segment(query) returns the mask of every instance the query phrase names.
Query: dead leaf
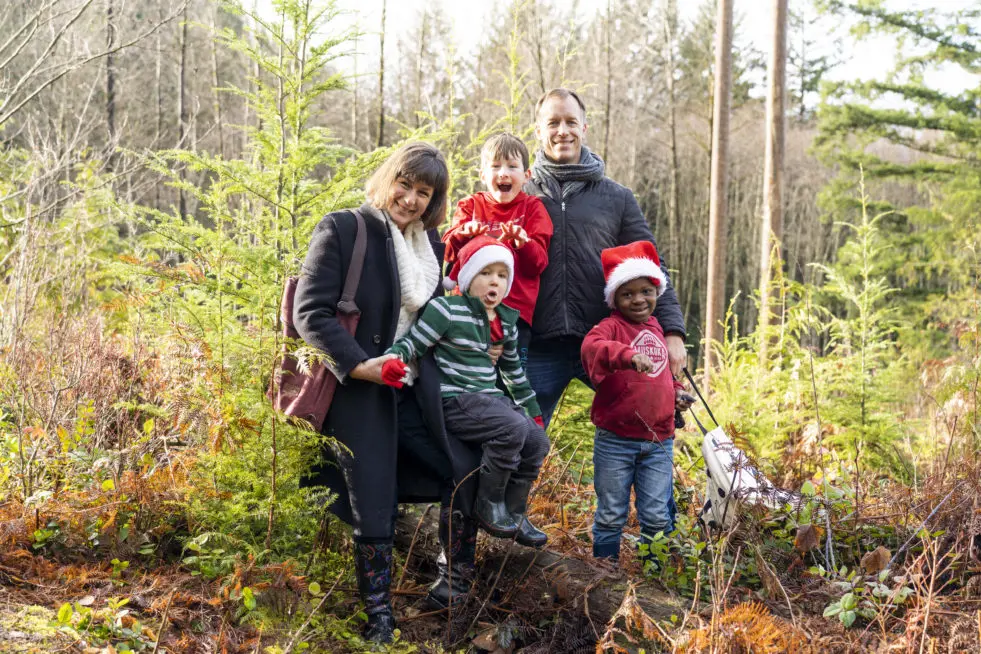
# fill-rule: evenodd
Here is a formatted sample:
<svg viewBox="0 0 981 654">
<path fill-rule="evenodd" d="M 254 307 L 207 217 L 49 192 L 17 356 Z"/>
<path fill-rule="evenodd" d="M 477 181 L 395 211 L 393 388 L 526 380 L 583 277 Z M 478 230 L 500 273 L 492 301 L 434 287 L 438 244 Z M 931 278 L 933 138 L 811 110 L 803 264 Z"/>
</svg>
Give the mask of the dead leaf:
<svg viewBox="0 0 981 654">
<path fill-rule="evenodd" d="M 757 572 L 769 597 L 774 598 L 782 597 L 783 591 L 781 584 L 775 573 L 769 565 L 763 558 L 758 549 L 756 553 Z"/>
<path fill-rule="evenodd" d="M 803 554 L 819 546 L 820 540 L 824 530 L 819 527 L 809 524 L 799 526 L 795 537 L 794 546 Z"/>
<path fill-rule="evenodd" d="M 81 606 L 90 606 L 94 603 L 96 598 L 92 595 L 87 595 L 79 600 L 78 600 L 77 604 Z"/>
<path fill-rule="evenodd" d="M 891 558 L 891 554 L 890 550 L 881 545 L 874 550 L 865 554 L 862 558 L 860 565 L 866 574 L 876 574 L 887 567 Z"/>
<path fill-rule="evenodd" d="M 496 627 L 486 630 L 477 635 L 472 641 L 472 644 L 479 650 L 491 652 L 498 649 L 498 643 L 496 642 L 497 628 Z"/>
</svg>

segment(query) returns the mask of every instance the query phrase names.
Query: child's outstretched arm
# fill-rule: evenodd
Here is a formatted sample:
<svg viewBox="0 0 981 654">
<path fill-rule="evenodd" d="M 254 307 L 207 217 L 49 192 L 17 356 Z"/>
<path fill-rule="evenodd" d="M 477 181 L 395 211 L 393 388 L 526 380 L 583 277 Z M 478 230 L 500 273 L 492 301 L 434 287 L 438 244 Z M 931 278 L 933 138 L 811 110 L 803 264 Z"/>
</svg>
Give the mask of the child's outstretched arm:
<svg viewBox="0 0 981 654">
<path fill-rule="evenodd" d="M 618 371 L 630 369 L 639 369 L 634 364 L 634 357 L 639 354 L 631 347 L 614 339 L 611 326 L 604 320 L 591 329 L 584 339 L 581 351 L 581 359 L 586 373 L 594 385 L 598 385 L 610 375 Z"/>
<path fill-rule="evenodd" d="M 446 250 L 444 254 L 444 260 L 449 264 L 453 264 L 456 260 L 458 251 L 471 239 L 475 236 L 486 231 L 486 226 L 482 225 L 473 219 L 474 209 L 474 202 L 472 197 L 467 197 L 460 201 L 454 214 L 451 226 L 442 236 L 442 240 L 446 245 Z"/>
<path fill-rule="evenodd" d="M 450 323 L 449 312 L 446 308 L 444 298 L 435 298 L 428 303 L 426 307 L 406 334 L 396 340 L 385 354 L 395 354 L 405 363 L 423 356 L 445 333 Z"/>
<path fill-rule="evenodd" d="M 542 414 L 535 393 L 530 384 L 521 365 L 517 344 L 517 329 L 513 325 L 505 336 L 503 351 L 498 361 L 498 367 L 505 385 L 515 403 L 522 407 L 532 419 L 539 418 Z"/>
</svg>

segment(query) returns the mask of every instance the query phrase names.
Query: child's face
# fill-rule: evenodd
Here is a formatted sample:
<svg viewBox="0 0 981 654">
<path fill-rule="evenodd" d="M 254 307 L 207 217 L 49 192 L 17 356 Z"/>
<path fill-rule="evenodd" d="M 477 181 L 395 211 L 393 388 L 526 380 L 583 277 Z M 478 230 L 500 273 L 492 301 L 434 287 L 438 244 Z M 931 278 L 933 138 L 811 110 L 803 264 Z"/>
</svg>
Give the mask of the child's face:
<svg viewBox="0 0 981 654">
<path fill-rule="evenodd" d="M 468 294 L 481 300 L 487 310 L 495 309 L 505 297 L 509 274 L 508 267 L 502 263 L 492 263 L 485 267 L 475 276 L 467 290 Z"/>
<path fill-rule="evenodd" d="M 521 156 L 513 156 L 505 158 L 482 157 L 479 177 L 495 202 L 502 204 L 508 203 L 515 199 L 521 190 L 523 185 L 531 176 L 530 170 L 524 170 Z"/>
<path fill-rule="evenodd" d="M 637 323 L 644 323 L 650 318 L 656 306 L 657 298 L 657 288 L 649 278 L 643 277 L 632 280 L 621 285 L 614 294 L 614 304 L 618 311 L 630 320 Z"/>
</svg>

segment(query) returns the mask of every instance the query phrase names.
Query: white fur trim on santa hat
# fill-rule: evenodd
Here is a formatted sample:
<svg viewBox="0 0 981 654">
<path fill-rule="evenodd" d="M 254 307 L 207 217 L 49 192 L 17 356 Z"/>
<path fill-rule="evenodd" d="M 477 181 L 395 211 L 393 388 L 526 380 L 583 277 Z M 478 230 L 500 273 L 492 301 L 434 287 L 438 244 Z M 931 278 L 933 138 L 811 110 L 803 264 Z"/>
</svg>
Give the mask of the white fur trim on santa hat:
<svg viewBox="0 0 981 654">
<path fill-rule="evenodd" d="M 666 277 L 657 264 L 649 258 L 627 258 L 615 267 L 606 282 L 604 290 L 606 303 L 610 308 L 614 308 L 614 295 L 620 286 L 635 279 L 644 277 L 658 280 L 660 283 L 656 285 L 658 298 L 666 291 L 667 283 Z"/>
<path fill-rule="evenodd" d="M 465 264 L 461 266 L 458 276 L 459 289 L 464 292 L 468 291 L 471 283 L 478 273 L 490 264 L 497 263 L 502 263 L 508 268 L 509 274 L 505 294 L 505 298 L 510 292 L 514 278 L 514 256 L 507 246 L 490 244 L 482 247 L 472 254 Z"/>
</svg>

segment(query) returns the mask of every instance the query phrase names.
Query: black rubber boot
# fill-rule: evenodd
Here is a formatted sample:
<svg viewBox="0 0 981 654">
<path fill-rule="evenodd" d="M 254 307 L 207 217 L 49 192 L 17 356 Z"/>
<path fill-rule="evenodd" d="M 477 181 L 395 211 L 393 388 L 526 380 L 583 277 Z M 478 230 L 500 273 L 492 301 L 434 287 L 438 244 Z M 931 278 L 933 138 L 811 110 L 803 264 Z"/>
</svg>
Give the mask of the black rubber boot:
<svg viewBox="0 0 981 654">
<path fill-rule="evenodd" d="M 516 541 L 523 545 L 540 549 L 546 545 L 548 538 L 546 534 L 531 524 L 527 516 L 527 507 L 528 499 L 534 480 L 511 477 L 506 490 L 506 507 L 512 518 L 519 526 Z"/>
<path fill-rule="evenodd" d="M 376 643 L 390 643 L 393 639 L 395 621 L 392 612 L 390 588 L 391 582 L 392 554 L 393 542 L 371 543 L 363 543 L 355 542 L 356 571 L 359 589 L 368 619 L 363 633 L 366 640 Z"/>
<path fill-rule="evenodd" d="M 483 465 L 480 470 L 477 494 L 474 509 L 474 516 L 479 526 L 492 536 L 509 539 L 514 537 L 518 530 L 518 526 L 508 512 L 505 502 L 505 491 L 511 472 L 504 470 L 495 470 Z"/>
<path fill-rule="evenodd" d="M 618 541 L 615 543 L 611 543 L 602 545 L 594 543 L 593 546 L 593 556 L 597 559 L 609 559 L 616 563 L 619 559 L 620 547 L 620 542 Z"/>
<path fill-rule="evenodd" d="M 431 604 L 439 608 L 461 605 L 469 592 L 475 576 L 475 554 L 477 534 L 477 525 L 473 519 L 465 518 L 460 511 L 450 513 L 449 507 L 441 507 L 439 525 L 439 537 L 442 550 L 437 560 L 438 578 L 430 588 L 427 598 Z"/>
</svg>

